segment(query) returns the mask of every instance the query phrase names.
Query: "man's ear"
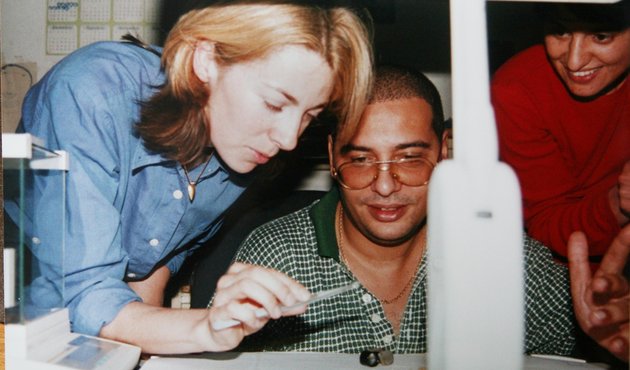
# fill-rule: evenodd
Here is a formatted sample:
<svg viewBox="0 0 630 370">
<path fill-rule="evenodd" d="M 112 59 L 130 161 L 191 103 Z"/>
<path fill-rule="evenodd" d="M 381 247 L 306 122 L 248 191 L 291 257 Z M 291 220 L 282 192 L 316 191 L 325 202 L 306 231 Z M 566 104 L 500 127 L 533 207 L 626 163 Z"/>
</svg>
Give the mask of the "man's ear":
<svg viewBox="0 0 630 370">
<path fill-rule="evenodd" d="M 216 57 L 216 49 L 214 43 L 207 41 L 201 41 L 197 43 L 194 51 L 193 60 L 193 70 L 197 77 L 203 82 L 208 83 L 216 79 L 218 71 L 218 65 Z"/>
<path fill-rule="evenodd" d="M 452 131 L 451 127 L 446 129 L 445 128 L 442 134 L 441 143 L 440 160 L 449 158 L 448 148 L 450 139 L 452 139 Z"/>
<path fill-rule="evenodd" d="M 331 175 L 334 179 L 336 176 L 336 171 L 334 167 L 333 159 L 334 141 L 333 137 L 329 133 L 328 138 L 328 152 L 329 166 L 330 166 L 329 170 L 331 174 Z"/>
</svg>

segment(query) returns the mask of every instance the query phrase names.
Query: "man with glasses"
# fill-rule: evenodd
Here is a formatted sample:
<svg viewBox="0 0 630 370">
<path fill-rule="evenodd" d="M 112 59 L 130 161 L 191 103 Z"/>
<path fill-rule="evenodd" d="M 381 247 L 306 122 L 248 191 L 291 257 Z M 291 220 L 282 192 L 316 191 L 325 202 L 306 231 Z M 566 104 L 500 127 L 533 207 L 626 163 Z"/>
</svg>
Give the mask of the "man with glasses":
<svg viewBox="0 0 630 370">
<path fill-rule="evenodd" d="M 338 132 L 328 140 L 331 173 L 337 184 L 321 200 L 296 212 L 263 225 L 250 234 L 237 253 L 236 260 L 266 266 L 286 273 L 304 285 L 312 292 L 319 292 L 358 281 L 360 287 L 329 299 L 310 304 L 305 314 L 271 321 L 258 333 L 246 338 L 239 350 L 306 351 L 359 353 L 367 349 L 381 348 L 397 353 L 422 353 L 427 351 L 427 313 L 426 290 L 427 278 L 426 247 L 427 187 L 433 168 L 447 153 L 441 102 L 436 88 L 424 75 L 403 68 L 385 67 L 378 70 L 370 103 L 365 110 L 356 132 Z M 566 267 L 553 263 L 549 249 L 528 237 L 524 247 L 526 256 L 527 306 L 525 352 L 568 355 L 574 347 L 574 321 Z"/>
</svg>

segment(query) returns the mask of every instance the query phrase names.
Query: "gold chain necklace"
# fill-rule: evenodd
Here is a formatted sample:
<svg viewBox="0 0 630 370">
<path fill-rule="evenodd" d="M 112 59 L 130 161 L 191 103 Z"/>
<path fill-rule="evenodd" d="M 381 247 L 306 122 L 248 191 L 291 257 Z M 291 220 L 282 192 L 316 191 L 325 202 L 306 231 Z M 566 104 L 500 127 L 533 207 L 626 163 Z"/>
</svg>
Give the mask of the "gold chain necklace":
<svg viewBox="0 0 630 370">
<path fill-rule="evenodd" d="M 338 241 L 340 258 L 346 265 L 351 271 L 352 269 L 344 253 L 344 241 L 343 212 L 341 206 L 338 206 L 336 213 L 337 227 L 337 231 L 339 235 Z M 401 291 L 394 297 L 389 299 L 385 299 L 377 298 L 382 304 L 391 304 L 397 301 L 404 296 L 408 289 L 412 286 L 415 279 L 417 270 L 423 258 L 421 257 L 409 280 L 407 282 Z"/>
<path fill-rule="evenodd" d="M 188 185 L 187 187 L 189 199 L 192 204 L 193 199 L 194 200 L 196 192 L 196 186 L 206 169 L 213 156 L 214 152 L 215 151 L 212 151 L 207 161 L 206 161 L 204 166 L 200 172 L 196 180 L 195 181 L 191 181 L 186 166 L 182 165 L 182 168 L 184 171 Z"/>
</svg>

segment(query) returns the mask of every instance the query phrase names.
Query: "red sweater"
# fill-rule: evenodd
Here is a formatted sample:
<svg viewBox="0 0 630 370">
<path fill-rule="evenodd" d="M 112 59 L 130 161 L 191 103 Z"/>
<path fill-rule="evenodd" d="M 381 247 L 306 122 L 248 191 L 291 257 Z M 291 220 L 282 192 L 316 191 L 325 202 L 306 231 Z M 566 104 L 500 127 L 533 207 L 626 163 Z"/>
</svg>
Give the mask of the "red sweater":
<svg viewBox="0 0 630 370">
<path fill-rule="evenodd" d="M 612 93 L 598 98 L 590 102 L 579 102 L 571 97 L 547 60 L 543 46 L 538 45 L 521 52 L 506 63 L 495 73 L 492 85 L 492 97 L 498 128 L 500 155 L 503 161 L 512 166 L 519 178 L 522 192 L 525 224 L 530 235 L 546 244 L 559 255 L 566 256 L 568 236 L 574 231 L 581 230 L 587 234 L 591 256 L 602 255 L 607 249 L 620 227 L 609 205 L 608 192 L 617 182 L 624 164 L 630 157 L 630 82 L 626 81 L 621 87 Z"/>
</svg>

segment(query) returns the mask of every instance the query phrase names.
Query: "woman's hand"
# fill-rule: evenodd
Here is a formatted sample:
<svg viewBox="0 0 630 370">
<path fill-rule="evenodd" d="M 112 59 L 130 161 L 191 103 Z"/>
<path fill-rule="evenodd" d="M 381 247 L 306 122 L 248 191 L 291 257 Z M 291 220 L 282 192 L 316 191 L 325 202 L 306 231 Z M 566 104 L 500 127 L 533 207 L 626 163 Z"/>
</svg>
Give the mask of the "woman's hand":
<svg viewBox="0 0 630 370">
<path fill-rule="evenodd" d="M 282 313 L 280 307 L 293 305 L 311 298 L 309 291 L 296 281 L 281 272 L 259 266 L 240 263 L 234 263 L 218 283 L 214 299 L 208 315 L 208 326 L 212 340 L 215 344 L 213 351 L 225 351 L 235 348 L 245 336 L 254 333 L 262 328 L 269 319 L 276 319 L 282 316 L 289 316 L 303 313 L 306 309 L 306 305 Z M 239 321 L 239 325 L 217 330 L 213 327 L 218 323 L 231 320 Z M 255 310 L 263 308 L 269 315 L 264 317 L 256 317 Z"/>
<path fill-rule="evenodd" d="M 630 290 L 628 280 L 622 273 L 630 252 L 630 226 L 626 226 L 619 233 L 606 253 L 598 270 L 591 275 L 588 259 L 588 245 L 584 234 L 580 232 L 573 233 L 569 240 L 568 258 L 574 309 L 577 320 L 583 330 L 600 345 L 622 360 L 629 362 L 629 338 L 630 328 L 629 324 Z"/>
</svg>

